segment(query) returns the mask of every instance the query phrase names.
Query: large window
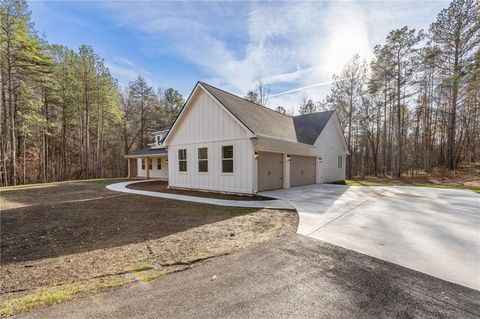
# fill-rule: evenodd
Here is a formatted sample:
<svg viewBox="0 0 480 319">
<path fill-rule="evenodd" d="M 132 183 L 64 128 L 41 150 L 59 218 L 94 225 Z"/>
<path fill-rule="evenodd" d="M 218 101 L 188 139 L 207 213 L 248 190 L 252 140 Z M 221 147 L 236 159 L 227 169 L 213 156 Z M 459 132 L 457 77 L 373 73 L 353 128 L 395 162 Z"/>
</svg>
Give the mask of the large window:
<svg viewBox="0 0 480 319">
<path fill-rule="evenodd" d="M 157 158 L 157 170 L 161 170 L 161 158 Z"/>
<path fill-rule="evenodd" d="M 343 164 L 342 166 L 343 162 L 342 164 L 343 158 L 343 156 L 339 155 L 338 158 L 338 168 L 342 168 Z"/>
<path fill-rule="evenodd" d="M 198 171 L 201 172 L 208 172 L 208 148 L 198 148 Z"/>
<path fill-rule="evenodd" d="M 185 149 L 179 149 L 178 152 L 179 170 L 181 172 L 186 172 L 187 170 L 187 150 Z"/>
<path fill-rule="evenodd" d="M 225 173 L 233 173 L 233 145 L 228 145 L 230 146 L 222 146 L 222 172 Z"/>
</svg>

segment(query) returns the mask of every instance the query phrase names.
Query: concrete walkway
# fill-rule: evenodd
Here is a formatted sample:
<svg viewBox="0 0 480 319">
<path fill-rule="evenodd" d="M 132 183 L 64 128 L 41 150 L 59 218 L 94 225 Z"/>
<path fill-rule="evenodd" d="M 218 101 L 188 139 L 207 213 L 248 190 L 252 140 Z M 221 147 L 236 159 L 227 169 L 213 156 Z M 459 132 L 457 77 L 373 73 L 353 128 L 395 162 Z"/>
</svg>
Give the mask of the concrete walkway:
<svg viewBox="0 0 480 319">
<path fill-rule="evenodd" d="M 236 207 L 255 208 L 280 209 L 294 209 L 293 206 L 281 200 L 276 199 L 259 201 L 249 200 L 227 200 L 203 197 L 192 196 L 158 192 L 139 190 L 127 188 L 126 186 L 137 183 L 143 183 L 151 181 L 157 181 L 154 179 L 149 180 L 142 180 L 123 182 L 107 185 L 106 188 L 110 190 L 114 191 L 147 196 L 176 200 L 208 204 L 222 206 Z"/>
<path fill-rule="evenodd" d="M 295 206 L 299 215 L 299 224 L 298 233 L 384 260 L 475 289 L 480 290 L 480 196 L 472 191 L 463 190 L 416 187 L 378 187 L 327 185 L 311 185 L 294 188 L 269 191 L 260 194 L 284 200 Z"/>
</svg>

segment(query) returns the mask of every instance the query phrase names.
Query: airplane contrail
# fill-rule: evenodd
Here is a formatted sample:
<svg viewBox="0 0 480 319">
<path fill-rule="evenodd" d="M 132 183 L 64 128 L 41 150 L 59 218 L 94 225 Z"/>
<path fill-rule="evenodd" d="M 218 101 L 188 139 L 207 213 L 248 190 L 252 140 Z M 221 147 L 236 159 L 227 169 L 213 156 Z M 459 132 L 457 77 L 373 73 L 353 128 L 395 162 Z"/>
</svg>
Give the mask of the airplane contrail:
<svg viewBox="0 0 480 319">
<path fill-rule="evenodd" d="M 270 96 L 270 97 L 274 97 L 282 95 L 300 91 L 311 88 L 318 87 L 331 84 L 335 82 L 344 81 L 342 80 L 341 80 L 333 81 L 334 80 L 326 82 L 318 83 L 306 86 L 294 89 L 285 91 L 271 95 Z"/>
</svg>

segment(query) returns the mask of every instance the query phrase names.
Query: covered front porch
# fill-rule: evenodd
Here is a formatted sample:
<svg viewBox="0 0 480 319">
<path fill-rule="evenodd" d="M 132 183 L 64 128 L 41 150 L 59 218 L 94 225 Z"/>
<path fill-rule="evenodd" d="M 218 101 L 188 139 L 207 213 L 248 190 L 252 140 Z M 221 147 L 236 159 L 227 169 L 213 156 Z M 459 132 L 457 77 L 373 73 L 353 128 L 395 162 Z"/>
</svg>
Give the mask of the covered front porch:
<svg viewBox="0 0 480 319">
<path fill-rule="evenodd" d="M 168 180 L 168 156 L 166 148 L 156 148 L 154 149 L 147 149 L 126 155 L 128 163 L 128 178 L 144 178 L 148 179 L 153 178 L 159 179 Z"/>
</svg>

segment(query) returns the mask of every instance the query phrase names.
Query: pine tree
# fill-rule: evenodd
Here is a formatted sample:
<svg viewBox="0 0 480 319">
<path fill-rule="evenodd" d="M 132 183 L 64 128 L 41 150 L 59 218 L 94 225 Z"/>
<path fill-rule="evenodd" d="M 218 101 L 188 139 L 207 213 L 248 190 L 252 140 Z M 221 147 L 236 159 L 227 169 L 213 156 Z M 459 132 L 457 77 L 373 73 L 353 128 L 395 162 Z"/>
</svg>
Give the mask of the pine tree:
<svg viewBox="0 0 480 319">
<path fill-rule="evenodd" d="M 480 40 L 479 34 L 480 26 L 478 15 L 480 11 L 480 5 L 478 1 L 474 0 L 454 0 L 447 9 L 443 9 L 438 16 L 436 21 L 430 26 L 430 35 L 434 46 L 440 51 L 440 66 L 442 70 L 443 81 L 450 91 L 450 105 L 448 117 L 447 152 L 447 167 L 453 171 L 456 167 L 456 138 L 455 134 L 456 130 L 460 91 L 464 88 L 468 74 L 470 74 L 475 66 L 475 53 L 479 52 Z"/>
<path fill-rule="evenodd" d="M 367 66 L 365 61 L 361 61 L 360 56 L 356 53 L 339 75 L 333 75 L 334 82 L 332 86 L 331 93 L 329 99 L 334 106 L 344 127 L 346 127 L 347 133 L 347 145 L 351 153 L 347 162 L 347 177 L 351 179 L 352 173 L 352 158 L 354 155 L 352 140 L 353 140 L 353 131 L 356 126 L 357 114 L 360 107 L 363 101 L 363 96 L 365 91 Z"/>
<path fill-rule="evenodd" d="M 396 121 L 396 135 L 397 141 L 395 177 L 400 177 L 402 173 L 405 129 L 405 118 L 407 114 L 408 108 L 406 104 L 408 99 L 412 93 L 406 90 L 415 72 L 417 65 L 415 62 L 418 50 L 417 46 L 424 36 L 422 32 L 417 33 L 414 29 L 409 29 L 407 26 L 402 28 L 391 31 L 387 37 L 385 46 L 385 50 L 388 52 L 390 68 L 394 70 L 393 73 L 395 93 Z"/>
</svg>

